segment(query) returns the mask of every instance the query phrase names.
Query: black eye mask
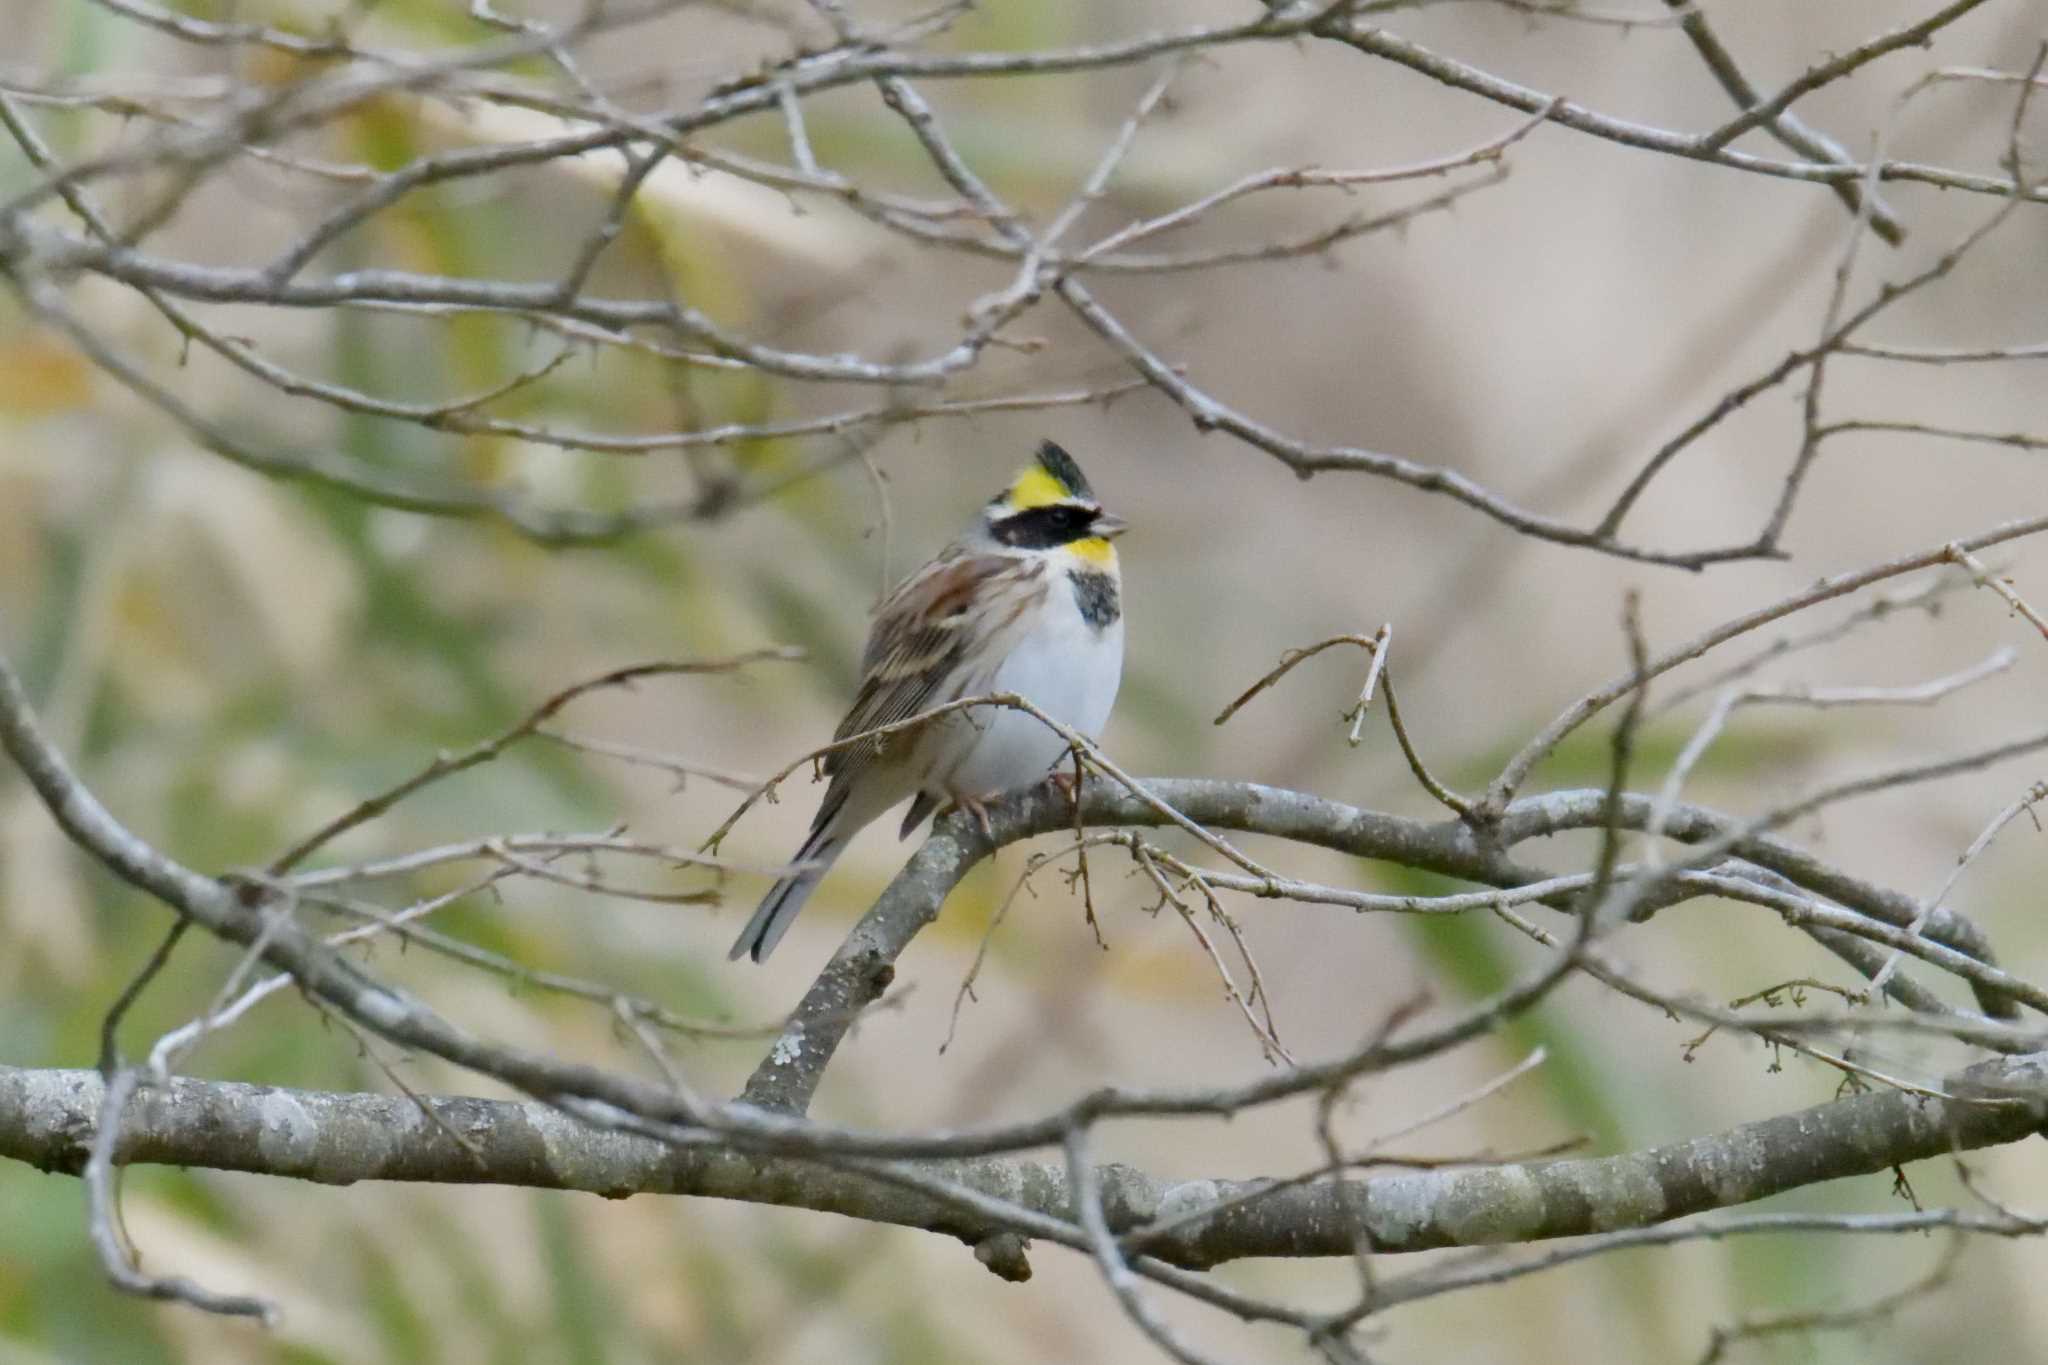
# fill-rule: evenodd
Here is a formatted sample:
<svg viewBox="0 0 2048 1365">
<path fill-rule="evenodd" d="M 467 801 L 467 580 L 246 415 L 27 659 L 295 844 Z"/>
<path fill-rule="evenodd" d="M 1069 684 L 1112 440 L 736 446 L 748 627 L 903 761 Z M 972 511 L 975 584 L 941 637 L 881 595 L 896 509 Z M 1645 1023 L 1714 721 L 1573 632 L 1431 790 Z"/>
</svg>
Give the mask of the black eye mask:
<svg viewBox="0 0 2048 1365">
<path fill-rule="evenodd" d="M 1091 506 L 1062 503 L 1020 511 L 996 521 L 991 527 L 992 534 L 1003 544 L 1016 548 L 1039 549 L 1056 547 L 1090 535 L 1099 510 Z"/>
</svg>

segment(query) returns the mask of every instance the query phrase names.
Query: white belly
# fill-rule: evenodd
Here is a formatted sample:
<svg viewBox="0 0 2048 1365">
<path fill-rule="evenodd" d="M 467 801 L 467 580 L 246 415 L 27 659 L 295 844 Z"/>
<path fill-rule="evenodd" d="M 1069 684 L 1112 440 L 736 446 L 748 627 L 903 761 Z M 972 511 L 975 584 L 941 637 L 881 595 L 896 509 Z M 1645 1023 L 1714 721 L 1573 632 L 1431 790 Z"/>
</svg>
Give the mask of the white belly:
<svg viewBox="0 0 2048 1365">
<path fill-rule="evenodd" d="M 1009 653 L 982 692 L 1013 692 L 1030 700 L 1048 715 L 1092 739 L 1098 737 L 1110 713 L 1120 681 L 1123 649 L 1122 618 L 1101 629 L 1091 627 L 1081 618 L 1068 583 L 1055 582 L 1044 621 Z M 953 727 L 947 758 L 934 772 L 944 793 L 980 797 L 1024 786 L 1041 779 L 1067 751 L 1065 740 L 1028 713 L 1004 708 L 977 708 L 970 712 L 971 726 Z"/>
</svg>

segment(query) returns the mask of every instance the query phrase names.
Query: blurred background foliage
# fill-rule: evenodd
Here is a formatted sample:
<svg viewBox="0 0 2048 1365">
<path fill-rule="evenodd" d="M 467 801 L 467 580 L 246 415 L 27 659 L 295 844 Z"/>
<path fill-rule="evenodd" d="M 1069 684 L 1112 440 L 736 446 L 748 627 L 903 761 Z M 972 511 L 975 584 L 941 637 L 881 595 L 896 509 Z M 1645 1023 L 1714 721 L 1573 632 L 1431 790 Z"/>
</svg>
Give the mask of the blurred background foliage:
<svg viewBox="0 0 2048 1365">
<path fill-rule="evenodd" d="M 573 453 L 500 436 L 458 437 L 282 397 L 179 342 L 139 299 L 87 281 L 78 306 L 201 407 L 267 448 L 330 447 L 369 467 L 447 473 L 577 508 L 614 509 L 833 462 L 758 508 L 593 548 L 545 549 L 494 523 L 433 521 L 311 484 L 270 482 L 206 452 L 0 302 L 0 635 L 62 746 L 131 827 L 198 868 L 253 866 L 434 752 L 487 737 L 572 680 L 627 662 L 798 643 L 810 659 L 578 701 L 564 728 L 758 776 L 824 739 L 850 688 L 867 603 L 952 533 L 1043 431 L 1070 443 L 1130 520 L 1131 667 L 1109 747 L 1136 771 L 1247 776 L 1419 814 L 1430 809 L 1377 728 L 1352 752 L 1335 720 L 1357 683 L 1335 664 L 1301 674 L 1221 732 L 1207 718 L 1286 646 L 1392 619 L 1421 740 L 1448 781 L 1476 787 L 1541 718 L 1620 664 L 1619 589 L 1638 583 L 1660 639 L 1880 548 L 1917 546 L 2042 491 L 2038 466 L 1873 446 L 1821 492 L 1804 540 L 1821 558 L 1679 581 L 1516 541 L 1465 512 L 1360 483 L 1304 489 L 1253 452 L 1198 441 L 1157 401 L 897 429 L 867 450 L 842 438 L 752 442 L 678 457 Z M 920 1361 L 1129 1359 L 1139 1348 L 1085 1265 L 1045 1252 L 1031 1287 L 1004 1286 L 936 1239 L 777 1210 L 496 1190 L 323 1188 L 155 1168 L 126 1175 L 126 1220 L 149 1265 L 283 1300 L 275 1335 L 117 1297 L 86 1249 L 77 1180 L 0 1170 L 0 1358 L 9 1361 Z M 1845 222 L 1827 195 L 1573 145 L 1537 138 L 1508 188 L 1339 258 L 1114 289 L 1161 338 L 1287 428 L 1453 460 L 1566 505 L 1784 335 L 1716 350 L 1715 308 L 1739 296 L 1756 331 L 1815 294 Z M 1118 877 L 1100 952 L 1059 880 L 1043 878 L 1004 926 L 954 1047 L 936 1051 L 961 973 L 1023 864 L 1016 852 L 972 877 L 907 962 L 903 1001 L 864 1027 L 823 1088 L 821 1114 L 895 1127 L 1024 1113 L 1093 1083 L 1254 1074 L 1259 1056 L 1187 935 Z M 775 343 L 915 349 L 947 333 L 1001 266 L 917 257 L 846 213 L 668 167 L 649 183 L 592 283 L 596 293 L 685 299 L 726 327 Z M 1524 1150 L 1577 1134 L 1597 1153 L 1654 1143 L 1828 1098 L 1833 1075 L 1727 1039 L 1680 1061 L 1690 1030 L 1576 987 L 1439 1073 L 1378 1082 L 1343 1123 L 1382 1132 L 1542 1045 L 1550 1061 L 1512 1093 L 1430 1136 L 1441 1151 Z M 1709 1321 L 1870 1296 L 1932 1262 L 1938 1245 L 1760 1240 L 1623 1256 L 1393 1317 L 1396 1359 L 1689 1359 Z M 441 911 L 439 930 L 537 969 L 595 979 L 713 1022 L 773 1019 L 894 869 L 902 848 L 871 834 L 767 970 L 727 966 L 722 951 L 759 887 L 738 878 L 720 910 L 589 900 L 519 885 Z M 1269 163 L 1370 164 L 1467 146 L 1500 116 L 1301 49 L 1202 68 L 1113 188 L 1116 214 L 1154 212 Z M 11 1064 L 90 1066 L 104 1009 L 167 927 L 162 910 L 83 865 L 11 774 L 0 774 L 0 1036 Z M 1341 1048 L 1420 981 L 1446 1006 L 1503 982 L 1528 947 L 1492 920 L 1375 921 L 1243 911 L 1296 1055 Z M 326 854 L 350 859 L 504 831 L 608 829 L 690 845 L 730 809 L 735 793 L 535 742 L 421 797 Z M 411 195 L 322 262 L 544 280 L 605 212 L 612 171 L 576 162 Z M 562 344 L 515 318 L 216 314 L 334 383 L 410 403 L 490 391 Z M 581 348 L 493 414 L 619 434 L 764 421 L 822 410 L 816 393 L 759 374 Z M 1127 110 L 1139 73 L 934 88 L 958 146 L 1014 203 L 1057 208 Z M 1968 1292 L 1906 1313 L 1882 1337 L 1796 1338 L 1744 1348 L 1768 1361 L 2020 1358 L 2042 1342 L 2039 1247 L 1971 1247 Z M 1715 93 L 1660 34 L 1608 43 L 1472 5 L 1416 14 L 1417 29 L 1624 102 L 1684 74 L 1677 122 L 1712 123 Z M 1918 715 L 1745 720 L 1699 770 L 1706 797 L 1754 804 L 1871 755 L 1940 745 L 1952 722 Z M 479 1089 L 426 1060 L 375 1055 L 285 994 L 192 1059 L 199 1074 L 305 1087 Z M 383 945 L 372 960 L 481 1031 L 621 1065 L 646 1066 L 600 1006 Z M 1688 906 L 1630 945 L 1654 975 L 1716 996 L 1838 968 L 1734 906 Z M 2010 794 L 1985 781 L 1800 832 L 1919 889 Z M 773 30 L 699 8 L 597 59 L 649 107 L 775 49 Z M 76 76 L 196 59 L 86 0 L 44 0 L 15 23 L 17 61 Z M 1298 1112 L 1204 1135 L 1137 1126 L 1115 1156 L 1192 1175 L 1271 1173 L 1320 1159 Z M 394 46 L 474 40 L 480 29 L 447 1 L 181 0 L 179 12 L 317 31 L 343 14 Z M 868 185 L 934 192 L 915 144 L 869 91 L 841 90 L 808 110 L 818 159 Z M 1913 681 L 1959 665 L 2003 623 L 1967 600 L 1848 647 L 1824 681 Z M 394 96 L 325 128 L 320 154 L 380 166 L 517 130 Z M 201 260 L 256 261 L 309 206 L 254 170 L 229 176 L 190 210 L 180 245 Z M 1966 336 L 2041 303 L 2041 225 L 1922 318 Z M 1106 22 L 1084 6 L 987 4 L 935 41 L 964 51 L 1083 42 Z M 1740 424 L 1686 503 L 1652 506 L 1649 525 L 1698 541 L 1783 446 Z M 131 1050 L 206 1009 L 235 955 L 190 939 L 125 1025 Z M 1109 384 L 1122 372 L 1048 321 L 1055 345 L 991 361 L 960 393 Z M 2041 928 L 2000 906 L 2041 867 L 2030 833 L 1972 875 L 2008 960 L 2039 953 Z M 2039 425 L 2042 401 L 1998 379 L 1910 374 L 1928 400 Z M 801 780 L 736 835 L 733 851 L 771 863 L 793 845 L 813 799 Z M 1827 24 L 1751 6 L 1729 18 L 1753 51 L 1813 50 Z M 1349 1269 L 1261 1262 L 1218 1274 L 1336 1301 Z M 1557 250 L 1584 295 L 1566 307 L 1507 240 L 1539 220 L 1559 239 Z M 1373 890 L 1442 890 L 1417 875 L 1290 853 L 1290 866 Z M 758 1041 L 679 1043 L 705 1084 L 736 1086 Z M 69 154 L 122 135 L 99 116 L 55 111 L 38 125 Z M 1605 779 L 1605 739 L 1586 735 L 1543 771 L 1558 786 Z M 1785 1208 L 1881 1208 L 1876 1179 L 1786 1196 Z M 1661 720 L 1638 753 L 1646 773 L 1669 765 L 1697 713 Z M 785 155 L 780 123 L 757 119 L 711 140 L 764 158 Z M 301 63 L 246 55 L 213 71 L 284 83 Z M 1271 1340 L 1202 1318 L 1217 1348 L 1273 1357 Z M 2015 32 L 2002 15 L 1960 33 L 1993 62 Z M 2039 695 L 2040 669 L 1972 714 L 2007 715 Z M 1935 1162 L 1911 1177 L 1924 1203 L 1952 1196 L 1954 1176 Z M 2037 1182 L 2041 1157 L 2015 1149 L 1983 1164 Z M 1627 290 L 1651 291 L 1660 320 L 1615 317 Z M 24 161 L 0 154 L 0 196 L 28 183 Z M 1958 209 L 1917 199 L 1931 241 Z M 1857 511 L 1872 485 L 1912 516 Z M 1252 229 L 1292 222 L 1293 206 L 1252 209 Z M 444 872 L 404 888 L 423 897 L 462 884 Z M 1751 278 L 1796 281 L 1764 305 Z"/>
</svg>

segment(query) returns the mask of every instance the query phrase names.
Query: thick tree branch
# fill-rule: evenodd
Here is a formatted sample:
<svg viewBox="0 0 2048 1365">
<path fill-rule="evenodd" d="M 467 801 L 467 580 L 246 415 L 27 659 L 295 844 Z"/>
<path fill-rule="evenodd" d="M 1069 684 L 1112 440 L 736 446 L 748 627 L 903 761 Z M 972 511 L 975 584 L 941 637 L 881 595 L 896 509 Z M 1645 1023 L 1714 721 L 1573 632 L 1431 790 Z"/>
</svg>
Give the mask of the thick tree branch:
<svg viewBox="0 0 2048 1365">
<path fill-rule="evenodd" d="M 1400 1252 L 1578 1236 L 1635 1228 L 1932 1156 L 2018 1141 L 2041 1127 L 2048 1087 L 2048 1053 L 1989 1062 L 1948 1083 L 1957 1101 L 1930 1100 L 1895 1091 L 1865 1094 L 1645 1151 L 1607 1157 L 1389 1173 L 1337 1185 L 1318 1180 L 1259 1193 L 1268 1181 L 1166 1179 L 1117 1163 L 1097 1168 L 1107 1217 L 1119 1236 L 1205 1205 L 1237 1200 L 1227 1209 L 1143 1239 L 1144 1253 L 1179 1267 L 1201 1269 L 1240 1258 L 1349 1256 L 1354 1248 L 1349 1209 L 1362 1209 L 1374 1251 Z M 376 1180 L 577 1190 L 604 1195 L 679 1194 L 803 1208 L 981 1240 L 1000 1229 L 917 1192 L 818 1160 L 711 1148 L 675 1149 L 650 1138 L 589 1127 L 545 1104 L 460 1097 L 331 1093 L 175 1078 L 138 1091 L 124 1120 L 114 1160 L 244 1172 L 339 1185 Z M 85 1168 L 105 1086 L 96 1071 L 0 1068 L 0 1154 L 48 1171 L 76 1174 Z M 1064 1162 L 991 1157 L 930 1164 L 932 1175 L 1048 1217 L 1067 1219 L 1073 1199 Z"/>
</svg>

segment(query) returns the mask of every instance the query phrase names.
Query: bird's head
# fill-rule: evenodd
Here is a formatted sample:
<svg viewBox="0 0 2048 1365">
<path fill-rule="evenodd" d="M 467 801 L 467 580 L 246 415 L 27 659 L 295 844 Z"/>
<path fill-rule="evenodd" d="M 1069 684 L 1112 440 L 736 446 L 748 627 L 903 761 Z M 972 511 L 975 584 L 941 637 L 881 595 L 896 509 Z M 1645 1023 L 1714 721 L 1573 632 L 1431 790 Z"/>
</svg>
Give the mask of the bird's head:
<svg viewBox="0 0 2048 1365">
<path fill-rule="evenodd" d="M 1040 444 L 1034 461 L 1020 470 L 1006 489 L 984 508 L 984 522 L 989 535 L 1000 544 L 1017 549 L 1064 548 L 1092 566 L 1114 568 L 1117 556 L 1111 541 L 1127 528 L 1124 520 L 1102 509 L 1081 469 L 1068 452 L 1048 439 Z"/>
</svg>

